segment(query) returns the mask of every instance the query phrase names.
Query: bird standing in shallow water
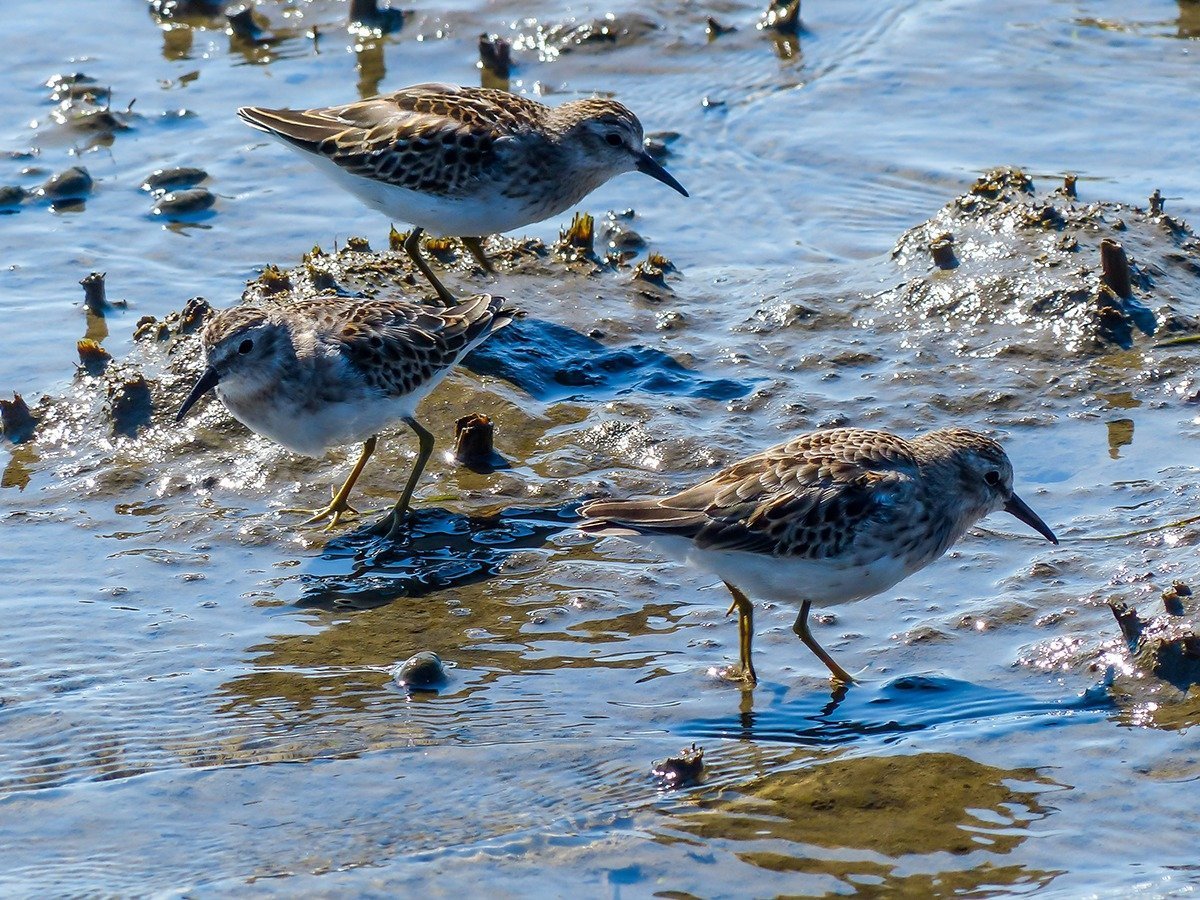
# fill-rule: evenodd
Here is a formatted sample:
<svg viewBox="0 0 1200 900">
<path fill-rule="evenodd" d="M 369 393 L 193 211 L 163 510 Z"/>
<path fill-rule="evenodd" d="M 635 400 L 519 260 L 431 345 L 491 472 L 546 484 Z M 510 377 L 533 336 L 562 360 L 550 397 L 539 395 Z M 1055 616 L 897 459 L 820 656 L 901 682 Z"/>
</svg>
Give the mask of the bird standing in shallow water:
<svg viewBox="0 0 1200 900">
<path fill-rule="evenodd" d="M 414 418 L 418 404 L 469 351 L 510 322 L 516 313 L 502 298 L 479 295 L 450 308 L 432 307 L 395 299 L 360 299 L 331 294 L 279 305 L 240 305 L 219 312 L 205 328 L 202 340 L 207 366 L 176 416 L 179 422 L 202 395 L 212 389 L 232 415 L 252 430 L 301 455 L 322 456 L 329 447 L 363 441 L 362 452 L 346 480 L 324 509 L 314 512 L 306 525 L 329 519 L 327 530 L 337 525 L 345 513 L 354 511 L 348 501 L 350 492 L 376 446 L 379 431 L 402 420 L 418 435 L 420 451 L 411 474 L 393 510 L 375 528 L 390 538 L 398 532 L 421 473 L 433 449 L 433 436 Z"/>
<path fill-rule="evenodd" d="M 445 305 L 457 303 L 420 254 L 419 240 L 424 231 L 460 237 L 484 269 L 491 268 L 479 241 L 484 235 L 509 231 L 560 214 L 613 177 L 636 169 L 687 195 L 686 190 L 646 152 L 642 124 L 628 108 L 611 99 L 575 100 L 554 108 L 505 91 L 440 84 L 422 84 L 345 105 L 305 110 L 244 107 L 237 112 L 246 122 L 295 148 L 343 187 L 375 210 L 414 226 L 403 247 Z"/>
<path fill-rule="evenodd" d="M 757 679 L 751 656 L 753 609 L 750 597 L 801 605 L 793 630 L 840 683 L 854 680 L 813 638 L 807 622 L 810 606 L 842 603 L 881 593 L 943 555 L 973 524 L 994 511 L 1007 511 L 1057 545 L 1055 534 L 1013 491 L 1013 468 L 1003 449 L 994 440 L 964 428 L 941 429 L 908 441 L 887 432 L 850 428 L 807 433 L 729 466 L 702 483 L 671 496 L 627 501 L 595 501 L 582 506 L 582 531 L 640 541 L 721 579 L 731 592 L 739 617 L 741 676 L 752 685 Z"/>
</svg>

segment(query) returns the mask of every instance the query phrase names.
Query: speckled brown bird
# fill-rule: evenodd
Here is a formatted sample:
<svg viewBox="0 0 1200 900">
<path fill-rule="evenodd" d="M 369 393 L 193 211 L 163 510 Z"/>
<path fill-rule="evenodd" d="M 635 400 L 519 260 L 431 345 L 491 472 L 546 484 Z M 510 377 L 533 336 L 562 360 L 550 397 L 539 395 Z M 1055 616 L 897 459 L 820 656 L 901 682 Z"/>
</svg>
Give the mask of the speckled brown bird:
<svg viewBox="0 0 1200 900">
<path fill-rule="evenodd" d="M 179 422 L 202 395 L 212 389 L 232 415 L 252 430 L 302 455 L 322 456 L 330 447 L 362 441 L 362 452 L 346 480 L 327 507 L 314 513 L 305 525 L 328 519 L 330 529 L 349 511 L 349 493 L 376 446 L 378 432 L 400 420 L 418 435 L 420 452 L 401 496 L 377 530 L 392 537 L 400 528 L 417 482 L 433 448 L 433 436 L 414 418 L 418 404 L 469 351 L 510 322 L 516 313 L 501 297 L 478 295 L 450 308 L 432 307 L 398 299 L 362 299 L 329 294 L 286 304 L 236 306 L 218 313 L 204 329 L 202 340 L 207 366 L 176 416 Z"/>
<path fill-rule="evenodd" d="M 838 604 L 879 594 L 943 555 L 973 524 L 992 512 L 1006 510 L 1056 544 L 1054 532 L 1013 492 L 1013 466 L 996 441 L 964 428 L 948 428 L 907 440 L 883 431 L 841 428 L 804 434 L 727 467 L 702 483 L 667 497 L 625 501 L 595 501 L 582 506 L 583 531 L 641 541 L 724 581 L 739 613 L 741 676 L 752 685 L 757 680 L 751 657 L 753 610 L 749 597 L 801 605 L 793 630 L 839 682 L 850 683 L 854 679 L 815 641 L 806 622 L 812 605 Z"/>
<path fill-rule="evenodd" d="M 340 185 L 372 208 L 414 227 L 403 246 L 444 303 L 456 302 L 420 254 L 419 239 L 424 231 L 461 238 L 485 269 L 490 268 L 480 243 L 480 236 L 508 231 L 560 214 L 616 175 L 635 170 L 645 173 L 687 196 L 686 190 L 645 150 L 642 124 L 627 107 L 611 99 L 578 99 L 554 108 L 506 91 L 441 84 L 422 84 L 345 105 L 305 110 L 249 108 L 238 109 L 242 120 L 295 148 Z"/>
</svg>

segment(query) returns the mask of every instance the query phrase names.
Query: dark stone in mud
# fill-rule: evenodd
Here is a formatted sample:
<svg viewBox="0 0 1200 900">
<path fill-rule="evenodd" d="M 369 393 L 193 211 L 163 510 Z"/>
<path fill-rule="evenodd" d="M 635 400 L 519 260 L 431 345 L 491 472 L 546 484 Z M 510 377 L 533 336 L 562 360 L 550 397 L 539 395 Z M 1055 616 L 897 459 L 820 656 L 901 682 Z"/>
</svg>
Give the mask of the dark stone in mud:
<svg viewBox="0 0 1200 900">
<path fill-rule="evenodd" d="M 703 748 L 694 743 L 690 747 L 686 747 L 676 756 L 668 758 L 654 767 L 652 772 L 661 782 L 664 788 L 675 789 L 698 784 L 704 772 Z"/>
<path fill-rule="evenodd" d="M 32 437 L 41 418 L 33 414 L 21 395 L 14 393 L 12 401 L 0 399 L 0 422 L 5 437 L 14 444 L 26 442 Z"/>
<path fill-rule="evenodd" d="M 1192 684 L 1200 684 L 1200 630 L 1182 614 L 1171 613 L 1171 609 L 1179 609 L 1184 615 L 1188 612 L 1181 601 L 1191 598 L 1190 589 L 1184 584 L 1181 592 L 1178 585 L 1172 588 L 1170 601 L 1164 594 L 1165 613 L 1144 620 L 1136 610 L 1121 602 L 1109 603 L 1135 663 L 1140 668 L 1186 692 Z"/>
<path fill-rule="evenodd" d="M 149 384 L 140 372 L 132 372 L 108 385 L 108 413 L 112 423 L 113 436 L 136 437 L 139 429 L 152 423 L 153 403 Z"/>
<path fill-rule="evenodd" d="M 29 193 L 25 188 L 18 186 L 0 186 L 0 208 L 9 208 L 18 206 L 28 198 Z"/>
<path fill-rule="evenodd" d="M 91 192 L 94 182 L 86 168 L 79 166 L 73 166 L 53 176 L 44 183 L 38 190 L 39 195 L 52 201 L 73 200 L 86 198 Z"/>
<path fill-rule="evenodd" d="M 141 186 L 145 190 L 149 191 L 168 190 L 194 186 L 208 179 L 209 175 L 205 170 L 195 167 L 174 167 L 156 170 L 145 178 Z"/>
<path fill-rule="evenodd" d="M 424 650 L 416 653 L 399 666 L 395 671 L 394 678 L 399 685 L 409 690 L 426 691 L 433 691 L 444 685 L 447 680 L 447 674 L 441 659 L 432 651 Z"/>
<path fill-rule="evenodd" d="M 191 188 L 166 193 L 158 198 L 152 208 L 152 213 L 157 216 L 171 217 L 193 215 L 210 209 L 216 203 L 216 196 L 205 188 Z"/>
</svg>

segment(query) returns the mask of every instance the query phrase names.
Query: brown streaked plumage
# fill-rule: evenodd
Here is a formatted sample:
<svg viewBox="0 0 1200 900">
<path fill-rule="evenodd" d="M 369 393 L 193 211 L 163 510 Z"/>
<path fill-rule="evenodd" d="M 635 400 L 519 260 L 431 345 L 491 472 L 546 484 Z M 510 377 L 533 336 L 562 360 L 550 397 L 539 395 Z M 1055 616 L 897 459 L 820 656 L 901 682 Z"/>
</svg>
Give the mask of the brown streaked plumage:
<svg viewBox="0 0 1200 900">
<path fill-rule="evenodd" d="M 1012 492 L 1012 466 L 998 442 L 966 428 L 948 428 L 909 441 L 883 431 L 845 428 L 804 434 L 731 465 L 699 484 L 671 496 L 628 501 L 596 501 L 583 505 L 583 531 L 642 539 L 724 580 L 739 612 L 741 673 L 752 684 L 756 679 L 751 658 L 752 607 L 748 596 L 802 604 L 794 630 L 842 683 L 854 680 L 813 640 L 806 621 L 811 604 L 841 603 L 880 593 L 941 556 L 973 524 L 992 511 L 1007 510 L 1056 544 L 1052 531 Z"/>
<path fill-rule="evenodd" d="M 419 237 L 425 231 L 466 238 L 487 267 L 478 240 L 482 235 L 507 231 L 557 215 L 618 174 L 638 169 L 687 195 L 682 186 L 645 152 L 642 125 L 624 105 L 609 99 L 576 100 L 554 108 L 505 91 L 440 84 L 422 84 L 345 105 L 305 110 L 242 108 L 238 113 L 246 122 L 297 149 L 352 194 L 388 216 L 416 226 L 404 246 L 445 304 L 455 302 L 419 253 Z"/>
<path fill-rule="evenodd" d="M 501 298 L 481 294 L 451 308 L 433 307 L 398 299 L 361 299 L 329 294 L 285 304 L 241 305 L 219 312 L 202 332 L 207 367 L 177 415 L 179 421 L 202 395 L 213 388 L 227 409 L 250 429 L 300 454 L 319 456 L 332 446 L 361 441 L 364 449 L 347 479 L 326 508 L 315 513 L 305 524 L 328 519 L 332 529 L 350 508 L 349 493 L 376 445 L 378 431 L 397 421 L 405 421 L 420 437 L 420 453 L 401 497 L 379 528 L 390 535 L 400 527 L 419 476 L 432 450 L 433 438 L 414 417 L 418 404 L 465 354 L 511 320 L 516 312 Z"/>
</svg>

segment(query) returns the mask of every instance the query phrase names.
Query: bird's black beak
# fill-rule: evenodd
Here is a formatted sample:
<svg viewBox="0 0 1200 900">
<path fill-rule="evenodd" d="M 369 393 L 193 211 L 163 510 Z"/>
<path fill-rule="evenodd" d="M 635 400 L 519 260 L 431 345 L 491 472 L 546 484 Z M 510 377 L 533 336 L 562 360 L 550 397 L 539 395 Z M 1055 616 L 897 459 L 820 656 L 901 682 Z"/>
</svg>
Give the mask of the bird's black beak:
<svg viewBox="0 0 1200 900">
<path fill-rule="evenodd" d="M 637 159 L 636 167 L 638 171 L 648 175 L 676 190 L 685 197 L 690 196 L 684 188 L 668 171 L 650 156 L 648 152 L 643 151 Z"/>
<path fill-rule="evenodd" d="M 176 417 L 177 423 L 181 421 L 192 406 L 206 393 L 217 385 L 221 379 L 215 368 L 208 365 L 183 403 Z"/>
<path fill-rule="evenodd" d="M 1022 500 L 1016 494 L 1012 494 L 1003 509 L 1032 528 L 1056 546 L 1059 542 L 1053 532 L 1035 512 Z"/>
</svg>

